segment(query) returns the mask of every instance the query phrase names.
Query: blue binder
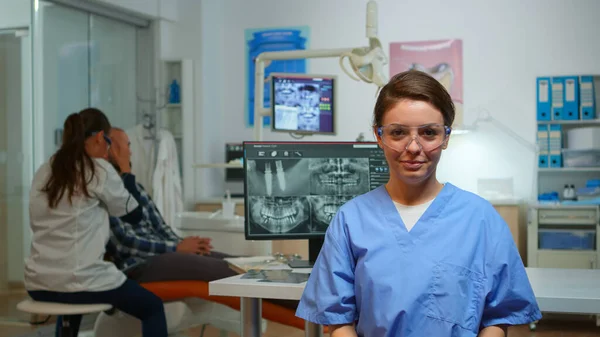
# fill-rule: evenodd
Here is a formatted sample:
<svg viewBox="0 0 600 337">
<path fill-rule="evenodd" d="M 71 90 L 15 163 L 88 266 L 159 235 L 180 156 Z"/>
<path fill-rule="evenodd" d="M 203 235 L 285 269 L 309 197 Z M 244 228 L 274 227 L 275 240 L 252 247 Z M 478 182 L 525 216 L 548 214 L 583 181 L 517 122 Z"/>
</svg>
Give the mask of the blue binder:
<svg viewBox="0 0 600 337">
<path fill-rule="evenodd" d="M 549 167 L 555 168 L 562 167 L 562 144 L 563 146 L 562 137 L 562 125 L 549 125 L 549 154 L 550 160 Z"/>
<path fill-rule="evenodd" d="M 536 90 L 537 92 L 537 121 L 548 121 L 552 119 L 551 115 L 552 103 L 551 99 L 552 95 L 551 86 L 551 79 L 548 77 L 538 77 L 537 80 Z"/>
<path fill-rule="evenodd" d="M 550 160 L 549 155 L 549 126 L 546 124 L 538 124 L 538 128 L 536 140 L 539 147 L 538 167 L 543 168 L 548 168 Z"/>
<path fill-rule="evenodd" d="M 568 76 L 564 78 L 564 106 L 562 116 L 564 120 L 579 120 L 579 76 Z"/>
<path fill-rule="evenodd" d="M 564 96 L 564 77 L 552 77 L 551 81 L 552 95 L 551 99 L 552 101 L 552 120 L 563 120 Z"/>
<path fill-rule="evenodd" d="M 596 106 L 596 90 L 599 90 L 600 88 L 595 88 L 594 76 L 580 76 L 580 115 L 581 119 L 587 120 L 596 118 L 596 112 L 595 114 Z"/>
</svg>

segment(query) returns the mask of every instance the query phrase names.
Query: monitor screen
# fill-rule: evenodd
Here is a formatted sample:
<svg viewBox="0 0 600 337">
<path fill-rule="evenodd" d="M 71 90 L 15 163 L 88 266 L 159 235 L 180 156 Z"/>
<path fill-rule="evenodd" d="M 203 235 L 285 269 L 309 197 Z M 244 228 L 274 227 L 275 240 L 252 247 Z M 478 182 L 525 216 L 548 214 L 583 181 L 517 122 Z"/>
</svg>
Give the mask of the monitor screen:
<svg viewBox="0 0 600 337">
<path fill-rule="evenodd" d="M 357 195 L 363 194 L 387 182 L 389 177 L 388 167 L 383 152 L 375 142 L 244 142 L 245 206 L 246 238 L 250 240 L 307 239 L 324 237 L 325 231 L 340 206 Z"/>
<path fill-rule="evenodd" d="M 241 160 L 243 157 L 243 143 L 226 143 L 225 146 L 225 163 L 228 163 L 233 160 Z M 244 177 L 244 173 L 242 167 L 238 168 L 226 168 L 225 175 L 225 181 L 230 182 L 239 181 L 243 181 Z"/>
<path fill-rule="evenodd" d="M 271 74 L 272 100 L 271 104 L 272 114 L 272 130 L 277 131 L 300 133 L 311 133 L 334 134 L 335 114 L 335 96 L 336 76 L 329 76 L 294 74 Z"/>
</svg>

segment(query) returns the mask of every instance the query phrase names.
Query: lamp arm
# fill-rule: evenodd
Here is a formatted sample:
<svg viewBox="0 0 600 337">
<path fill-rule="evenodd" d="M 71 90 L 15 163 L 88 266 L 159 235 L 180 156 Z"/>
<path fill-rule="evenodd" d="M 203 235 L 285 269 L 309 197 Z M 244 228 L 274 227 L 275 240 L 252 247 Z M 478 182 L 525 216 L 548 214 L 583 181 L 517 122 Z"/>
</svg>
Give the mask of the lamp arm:
<svg viewBox="0 0 600 337">
<path fill-rule="evenodd" d="M 263 103 L 264 99 L 265 67 L 266 61 L 281 60 L 306 59 L 311 58 L 327 58 L 340 57 L 345 54 L 352 52 L 353 48 L 346 48 L 344 49 L 331 49 L 309 50 L 296 50 L 286 51 L 264 52 L 258 55 L 255 60 L 254 114 L 254 137 L 256 141 L 262 141 L 262 135 L 263 123 L 262 118 L 269 115 L 270 109 L 265 109 Z"/>
<path fill-rule="evenodd" d="M 539 145 L 530 142 L 522 137 L 512 130 L 490 115 L 488 115 L 484 120 L 488 121 L 503 132 L 511 137 L 533 152 L 537 154 L 539 153 Z"/>
</svg>

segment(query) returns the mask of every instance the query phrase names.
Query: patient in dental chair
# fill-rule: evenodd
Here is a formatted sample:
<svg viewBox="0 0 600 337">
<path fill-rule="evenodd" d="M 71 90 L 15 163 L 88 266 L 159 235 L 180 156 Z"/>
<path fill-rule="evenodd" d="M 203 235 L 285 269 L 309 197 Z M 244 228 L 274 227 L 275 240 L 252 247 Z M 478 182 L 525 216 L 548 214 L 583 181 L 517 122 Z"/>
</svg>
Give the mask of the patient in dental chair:
<svg viewBox="0 0 600 337">
<path fill-rule="evenodd" d="M 140 222 L 131 224 L 115 217 L 110 218 L 111 236 L 106 248 L 108 258 L 131 279 L 141 283 L 169 281 L 195 280 L 208 282 L 232 276 L 237 274 L 223 259 L 230 256 L 224 253 L 213 251 L 210 242 L 210 238 L 192 237 L 181 238 L 174 233 L 169 225 L 165 222 L 156 206 L 141 184 L 135 183 L 136 189 L 129 191 L 143 209 L 143 217 Z M 126 150 L 121 151 L 122 155 L 131 157 L 128 135 L 121 129 L 113 128 L 110 134 L 113 143 L 118 143 L 121 148 Z M 274 301 L 271 302 L 296 310 L 297 301 Z M 111 162 L 119 172 L 116 158 L 110 158 Z"/>
</svg>

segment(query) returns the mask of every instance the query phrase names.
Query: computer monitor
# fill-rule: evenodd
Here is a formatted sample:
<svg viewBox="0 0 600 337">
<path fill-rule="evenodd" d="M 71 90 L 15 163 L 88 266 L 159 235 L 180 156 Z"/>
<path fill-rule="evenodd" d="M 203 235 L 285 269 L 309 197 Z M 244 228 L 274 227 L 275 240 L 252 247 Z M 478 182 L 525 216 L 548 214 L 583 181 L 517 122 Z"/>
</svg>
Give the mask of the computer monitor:
<svg viewBox="0 0 600 337">
<path fill-rule="evenodd" d="M 305 134 L 335 134 L 337 76 L 332 75 L 294 74 L 271 73 L 271 97 L 272 131 L 287 132 Z"/>
<path fill-rule="evenodd" d="M 327 228 L 341 205 L 358 195 L 363 194 L 387 182 L 389 177 L 388 166 L 383 152 L 375 142 L 244 142 L 244 161 L 245 234 L 246 240 L 286 240 L 309 239 L 309 260 L 296 262 L 296 266 L 310 267 L 315 261 L 320 251 Z"/>
<path fill-rule="evenodd" d="M 243 188 L 244 172 L 242 167 L 238 168 L 225 168 L 225 189 L 230 191 L 231 197 L 236 197 L 243 198 Z M 241 160 L 243 156 L 243 143 L 225 143 L 225 163 L 228 163 L 233 160 Z"/>
</svg>

